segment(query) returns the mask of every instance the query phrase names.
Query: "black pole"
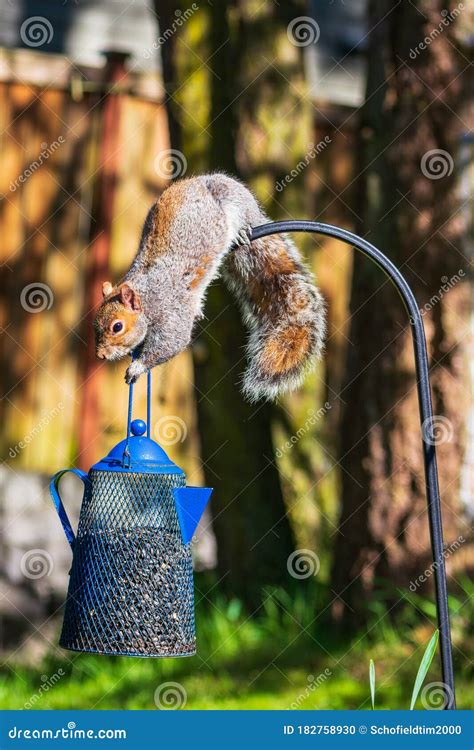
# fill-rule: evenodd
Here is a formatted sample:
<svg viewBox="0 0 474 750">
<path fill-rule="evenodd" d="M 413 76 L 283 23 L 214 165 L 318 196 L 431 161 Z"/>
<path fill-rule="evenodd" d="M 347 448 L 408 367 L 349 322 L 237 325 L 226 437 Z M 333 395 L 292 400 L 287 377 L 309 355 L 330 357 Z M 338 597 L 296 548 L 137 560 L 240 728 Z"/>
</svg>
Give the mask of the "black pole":
<svg viewBox="0 0 474 750">
<path fill-rule="evenodd" d="M 398 268 L 377 248 L 362 238 L 346 230 L 330 225 L 312 221 L 291 220 L 270 223 L 253 228 L 249 234 L 251 241 L 273 234 L 279 234 L 289 232 L 309 232 L 336 238 L 354 247 L 372 260 L 386 275 L 394 285 L 402 299 L 409 316 L 413 340 L 417 379 L 417 388 L 422 434 L 422 441 L 430 534 L 434 567 L 435 589 L 443 686 L 445 694 L 445 709 L 455 709 L 455 692 L 445 564 L 441 509 L 434 435 L 433 430 L 434 426 L 429 377 L 429 367 L 424 328 L 421 314 L 412 291 Z"/>
</svg>

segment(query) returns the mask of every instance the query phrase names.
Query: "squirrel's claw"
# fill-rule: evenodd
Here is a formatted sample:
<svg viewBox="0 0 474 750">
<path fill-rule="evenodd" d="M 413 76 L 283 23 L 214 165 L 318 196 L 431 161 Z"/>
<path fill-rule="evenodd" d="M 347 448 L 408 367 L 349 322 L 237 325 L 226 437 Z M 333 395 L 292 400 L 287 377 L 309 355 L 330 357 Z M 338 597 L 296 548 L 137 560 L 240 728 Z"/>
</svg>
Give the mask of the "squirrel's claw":
<svg viewBox="0 0 474 750">
<path fill-rule="evenodd" d="M 252 230 L 252 226 L 248 226 L 245 228 L 240 230 L 237 235 L 235 242 L 235 246 L 243 246 L 250 247 L 251 243 L 250 237 Z"/>
<path fill-rule="evenodd" d="M 141 375 L 145 373 L 147 369 L 139 360 L 134 360 L 127 369 L 125 376 L 125 380 L 128 385 L 135 383 Z"/>
</svg>

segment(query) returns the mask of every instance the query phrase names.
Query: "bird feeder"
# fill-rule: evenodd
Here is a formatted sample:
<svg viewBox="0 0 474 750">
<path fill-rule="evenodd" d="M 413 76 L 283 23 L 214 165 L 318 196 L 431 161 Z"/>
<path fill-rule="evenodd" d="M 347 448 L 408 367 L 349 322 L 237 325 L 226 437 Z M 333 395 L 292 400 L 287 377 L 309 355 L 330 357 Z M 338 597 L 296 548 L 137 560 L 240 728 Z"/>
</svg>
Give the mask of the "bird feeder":
<svg viewBox="0 0 474 750">
<path fill-rule="evenodd" d="M 139 419 L 131 421 L 133 394 L 133 385 L 130 391 L 126 438 L 117 444 L 107 456 L 93 466 L 87 474 L 77 469 L 60 470 L 51 480 L 50 491 L 67 539 L 73 551 L 73 557 L 60 645 L 69 650 L 104 654 L 155 657 L 189 656 L 195 654 L 194 587 L 190 542 L 212 491 L 208 488 L 187 487 L 185 474 L 150 436 L 150 379 L 148 375 L 148 424 Z M 84 493 L 76 536 L 73 531 L 60 497 L 58 487 L 61 477 L 70 470 L 84 482 Z"/>
<path fill-rule="evenodd" d="M 212 489 L 186 487 L 183 473 L 150 438 L 150 380 L 148 376 L 148 426 L 140 420 L 131 423 L 132 391 L 131 386 L 126 439 L 117 445 L 105 459 L 93 466 L 88 475 L 73 469 L 85 483 L 85 491 L 77 537 L 73 533 L 56 487 L 64 471 L 56 474 L 51 483 L 51 492 L 66 534 L 74 553 L 61 645 L 74 650 L 143 656 L 174 656 L 195 654 L 192 568 L 189 543 Z M 377 248 L 361 237 L 341 228 L 319 222 L 291 220 L 264 224 L 249 231 L 250 242 L 275 234 L 294 232 L 308 232 L 337 239 L 355 248 L 383 271 L 396 288 L 408 313 L 414 348 L 428 514 L 432 549 L 442 680 L 446 709 L 454 709 L 456 704 L 441 510 L 427 350 L 422 316 L 410 287 L 398 268 Z"/>
</svg>

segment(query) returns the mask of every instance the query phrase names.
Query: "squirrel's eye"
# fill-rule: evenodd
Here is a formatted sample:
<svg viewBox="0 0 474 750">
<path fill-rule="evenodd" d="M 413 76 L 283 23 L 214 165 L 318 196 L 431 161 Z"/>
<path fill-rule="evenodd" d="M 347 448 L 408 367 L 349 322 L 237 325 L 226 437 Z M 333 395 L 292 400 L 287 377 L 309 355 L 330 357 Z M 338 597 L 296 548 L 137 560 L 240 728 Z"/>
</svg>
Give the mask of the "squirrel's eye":
<svg viewBox="0 0 474 750">
<path fill-rule="evenodd" d="M 118 333 L 122 331 L 124 326 L 122 325 L 124 324 L 120 321 L 118 321 L 113 324 L 112 329 L 113 333 Z"/>
</svg>

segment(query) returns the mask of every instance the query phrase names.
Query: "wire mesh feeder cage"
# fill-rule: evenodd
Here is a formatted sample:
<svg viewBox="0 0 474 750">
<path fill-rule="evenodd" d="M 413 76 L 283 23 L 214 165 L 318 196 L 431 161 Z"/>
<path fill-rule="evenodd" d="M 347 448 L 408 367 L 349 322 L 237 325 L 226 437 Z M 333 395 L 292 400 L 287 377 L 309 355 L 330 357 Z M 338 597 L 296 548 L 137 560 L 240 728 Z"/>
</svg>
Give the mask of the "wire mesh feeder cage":
<svg viewBox="0 0 474 750">
<path fill-rule="evenodd" d="M 153 657 L 189 656 L 195 654 L 194 587 L 190 541 L 211 493 L 212 489 L 186 487 L 185 474 L 150 437 L 150 377 L 148 377 L 148 425 L 142 420 L 131 421 L 133 390 L 131 385 L 126 438 L 113 448 L 109 454 L 86 473 L 73 469 L 61 470 L 51 480 L 51 493 L 65 532 L 73 551 L 73 558 L 60 645 L 69 650 L 108 654 Z M 70 470 L 82 479 L 85 487 L 77 534 L 73 533 L 58 491 L 59 480 Z"/>
</svg>

